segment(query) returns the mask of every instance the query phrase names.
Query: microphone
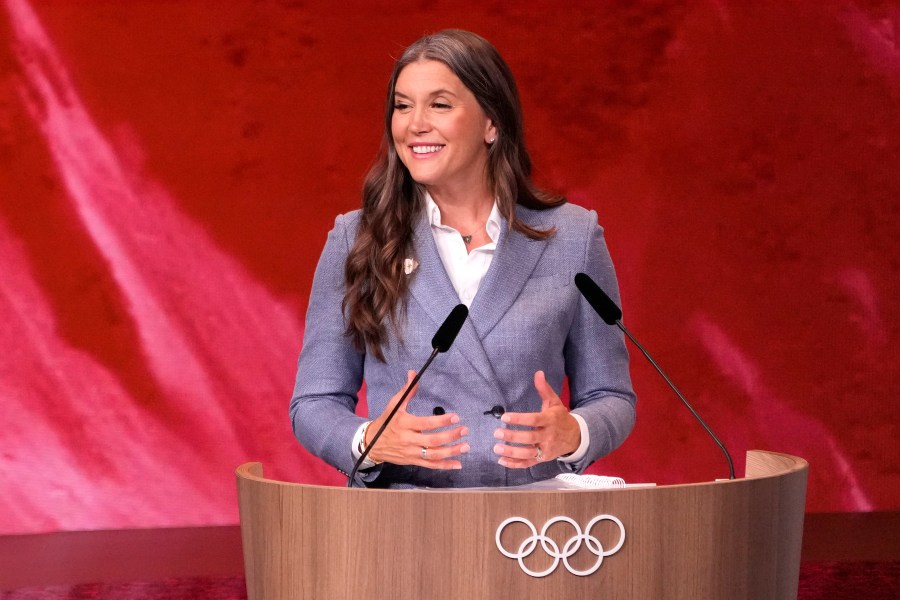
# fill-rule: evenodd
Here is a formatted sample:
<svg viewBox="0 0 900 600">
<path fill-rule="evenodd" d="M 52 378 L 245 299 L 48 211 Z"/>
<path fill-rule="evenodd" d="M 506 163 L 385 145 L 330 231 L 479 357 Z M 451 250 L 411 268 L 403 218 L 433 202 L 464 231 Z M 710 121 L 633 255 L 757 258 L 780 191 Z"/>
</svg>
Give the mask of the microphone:
<svg viewBox="0 0 900 600">
<path fill-rule="evenodd" d="M 732 457 L 724 445 L 685 398 L 669 378 L 650 355 L 623 325 L 621 321 L 622 311 L 596 283 L 587 275 L 583 273 L 577 273 L 574 278 L 576 286 L 583 296 L 606 324 L 618 326 L 623 332 L 637 347 L 655 369 L 662 377 L 723 452 L 728 463 L 730 479 L 735 479 Z"/>
<path fill-rule="evenodd" d="M 399 400 L 356 462 L 348 478 L 347 487 L 351 488 L 358 470 L 386 428 L 405 401 L 424 373 L 438 353 L 446 352 L 450 348 L 462 327 L 468 315 L 468 308 L 463 304 L 458 304 L 451 311 L 432 338 L 432 353 L 407 387 Z"/>
<path fill-rule="evenodd" d="M 452 309 L 448 316 L 439 328 L 432 339 L 432 348 L 437 352 L 446 352 L 451 346 L 459 332 L 468 314 L 468 308 L 463 304 L 459 304 Z"/>
</svg>

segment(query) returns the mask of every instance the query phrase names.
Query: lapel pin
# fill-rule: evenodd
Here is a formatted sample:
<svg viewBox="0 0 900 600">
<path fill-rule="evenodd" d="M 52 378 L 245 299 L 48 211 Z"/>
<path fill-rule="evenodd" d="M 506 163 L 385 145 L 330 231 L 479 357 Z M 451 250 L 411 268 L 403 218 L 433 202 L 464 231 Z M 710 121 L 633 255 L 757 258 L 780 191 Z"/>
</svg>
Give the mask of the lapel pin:
<svg viewBox="0 0 900 600">
<path fill-rule="evenodd" d="M 419 263 L 413 259 L 409 258 L 406 258 L 403 263 L 403 269 L 405 274 L 409 275 L 415 271 L 419 265 Z"/>
</svg>

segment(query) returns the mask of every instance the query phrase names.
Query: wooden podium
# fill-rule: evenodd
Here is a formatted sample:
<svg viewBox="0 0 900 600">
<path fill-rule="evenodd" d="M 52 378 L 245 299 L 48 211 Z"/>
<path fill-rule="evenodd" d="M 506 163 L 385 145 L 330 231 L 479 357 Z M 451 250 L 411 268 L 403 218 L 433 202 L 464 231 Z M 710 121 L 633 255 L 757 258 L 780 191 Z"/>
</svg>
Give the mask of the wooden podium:
<svg viewBox="0 0 900 600">
<path fill-rule="evenodd" d="M 337 599 L 590 599 L 796 599 L 797 593 L 808 464 L 801 458 L 769 452 L 749 451 L 744 479 L 641 488 L 566 491 L 478 490 L 367 490 L 297 484 L 264 479 L 260 463 L 247 463 L 236 469 L 248 600 Z"/>
</svg>

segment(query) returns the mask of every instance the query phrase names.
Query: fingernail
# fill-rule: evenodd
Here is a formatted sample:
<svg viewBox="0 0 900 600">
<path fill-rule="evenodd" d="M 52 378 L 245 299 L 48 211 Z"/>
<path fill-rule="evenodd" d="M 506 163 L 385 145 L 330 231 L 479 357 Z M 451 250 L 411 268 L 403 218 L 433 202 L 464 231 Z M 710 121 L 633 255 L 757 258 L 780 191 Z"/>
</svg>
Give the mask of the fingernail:
<svg viewBox="0 0 900 600">
<path fill-rule="evenodd" d="M 460 470 L 462 469 L 462 465 L 460 464 L 454 464 L 452 468 L 456 470 Z"/>
<path fill-rule="evenodd" d="M 509 466 L 508 462 L 506 458 L 501 458 L 498 462 L 500 465 L 508 468 Z"/>
<path fill-rule="evenodd" d="M 498 429 L 494 432 L 493 436 L 498 439 L 503 439 L 503 434 L 502 430 Z"/>
<path fill-rule="evenodd" d="M 496 444 L 493 448 L 494 453 L 497 454 L 502 454 L 503 449 L 503 445 L 501 444 Z"/>
<path fill-rule="evenodd" d="M 470 451 L 470 447 L 469 444 L 463 444 L 461 447 L 461 453 L 466 453 Z"/>
<path fill-rule="evenodd" d="M 463 427 L 461 430 L 461 437 L 464 436 L 468 435 L 470 431 L 468 427 Z"/>
<path fill-rule="evenodd" d="M 455 414 L 454 413 L 451 417 L 451 423 L 454 424 L 458 423 L 460 420 L 459 416 Z"/>
<path fill-rule="evenodd" d="M 505 415 L 503 415 L 500 420 L 504 423 L 509 423 L 509 417 Z"/>
</svg>

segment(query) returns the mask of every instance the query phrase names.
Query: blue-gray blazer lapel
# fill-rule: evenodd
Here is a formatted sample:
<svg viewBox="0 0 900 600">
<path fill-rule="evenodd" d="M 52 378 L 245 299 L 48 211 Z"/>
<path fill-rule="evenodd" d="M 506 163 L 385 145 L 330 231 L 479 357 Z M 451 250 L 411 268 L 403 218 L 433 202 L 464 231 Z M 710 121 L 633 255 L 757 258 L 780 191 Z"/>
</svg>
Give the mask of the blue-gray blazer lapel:
<svg viewBox="0 0 900 600">
<path fill-rule="evenodd" d="M 423 215 L 419 219 L 415 227 L 413 240 L 415 257 L 419 264 L 410 283 L 410 294 L 412 298 L 432 320 L 436 331 L 452 310 L 460 301 L 438 253 L 427 217 Z M 479 374 L 495 388 L 497 395 L 501 396 L 496 376 L 470 314 L 466 320 L 452 347 L 451 352 L 457 351 L 468 360 Z"/>
<path fill-rule="evenodd" d="M 491 265 L 470 308 L 470 314 L 455 342 L 453 349 L 459 351 L 485 380 L 490 382 L 499 397 L 503 397 L 493 367 L 482 342 L 515 302 L 537 264 L 547 245 L 546 241 L 532 240 L 523 234 L 510 230 L 504 218 L 501 225 L 501 233 Z M 410 294 L 434 322 L 436 330 L 459 300 L 438 253 L 427 217 L 423 215 L 419 218 L 414 231 L 414 250 L 419 264 L 410 286 Z M 517 207 L 519 217 L 532 226 L 545 226 L 534 211 Z"/>
<path fill-rule="evenodd" d="M 459 304 L 459 298 L 444 267 L 433 238 L 430 223 L 424 215 L 420 215 L 414 229 L 413 240 L 413 259 L 417 261 L 418 265 L 412 274 L 409 291 L 411 295 L 434 322 L 436 329 L 446 319 L 453 307 Z"/>
<path fill-rule="evenodd" d="M 510 229 L 504 219 L 500 238 L 490 267 L 471 306 L 470 317 L 476 328 L 480 339 L 485 338 L 509 310 L 518 297 L 534 270 L 548 243 L 544 240 L 533 240 L 521 233 Z M 544 226 L 535 211 L 517 207 L 518 216 L 531 226 L 540 227 Z"/>
</svg>

